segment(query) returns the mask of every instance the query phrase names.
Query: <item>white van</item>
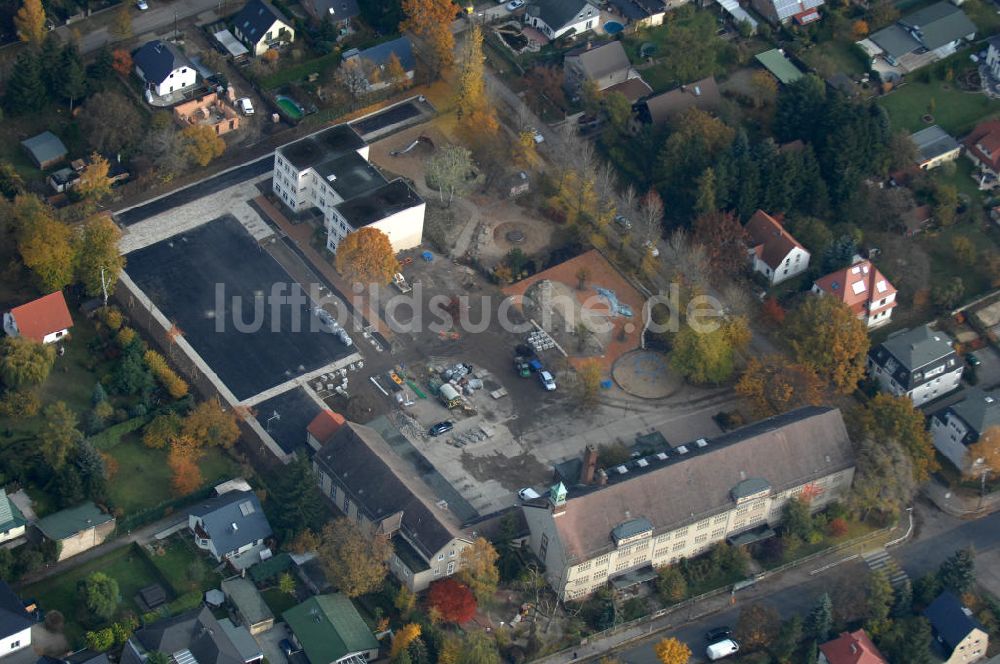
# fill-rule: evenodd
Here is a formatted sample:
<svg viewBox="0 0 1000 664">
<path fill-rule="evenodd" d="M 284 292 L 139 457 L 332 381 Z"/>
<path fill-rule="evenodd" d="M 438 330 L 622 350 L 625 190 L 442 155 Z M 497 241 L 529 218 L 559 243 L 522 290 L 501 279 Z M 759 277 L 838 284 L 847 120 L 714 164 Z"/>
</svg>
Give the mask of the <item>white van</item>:
<svg viewBox="0 0 1000 664">
<path fill-rule="evenodd" d="M 730 639 L 726 639 L 709 645 L 706 650 L 706 655 L 710 661 L 716 661 L 720 659 L 728 657 L 735 654 L 739 651 L 739 646 L 736 641 Z"/>
<path fill-rule="evenodd" d="M 245 116 L 249 116 L 254 114 L 254 109 L 251 101 L 248 97 L 244 97 L 237 100 L 237 104 L 240 109 Z"/>
</svg>

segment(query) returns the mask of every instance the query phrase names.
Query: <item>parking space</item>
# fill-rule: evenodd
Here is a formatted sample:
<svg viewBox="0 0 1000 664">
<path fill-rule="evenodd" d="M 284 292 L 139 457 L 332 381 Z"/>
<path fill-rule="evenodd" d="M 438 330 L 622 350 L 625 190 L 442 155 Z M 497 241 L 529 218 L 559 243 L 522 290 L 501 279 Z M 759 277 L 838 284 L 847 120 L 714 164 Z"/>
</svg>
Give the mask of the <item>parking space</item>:
<svg viewBox="0 0 1000 664">
<path fill-rule="evenodd" d="M 289 638 L 289 632 L 285 623 L 277 621 L 271 629 L 256 635 L 254 637 L 263 652 L 265 659 L 271 664 L 287 664 L 288 660 L 284 652 L 280 646 L 280 642 L 284 639 Z"/>
<path fill-rule="evenodd" d="M 993 346 L 987 346 L 973 352 L 980 363 L 975 369 L 978 377 L 978 385 L 984 389 L 992 389 L 1000 386 L 1000 353 Z"/>
</svg>

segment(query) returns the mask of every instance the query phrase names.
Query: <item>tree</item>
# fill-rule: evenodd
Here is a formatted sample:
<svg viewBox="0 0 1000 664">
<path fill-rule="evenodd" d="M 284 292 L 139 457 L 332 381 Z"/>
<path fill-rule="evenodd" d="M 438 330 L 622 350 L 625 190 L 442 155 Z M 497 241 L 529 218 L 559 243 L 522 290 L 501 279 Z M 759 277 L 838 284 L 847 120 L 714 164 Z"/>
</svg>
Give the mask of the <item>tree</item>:
<svg viewBox="0 0 1000 664">
<path fill-rule="evenodd" d="M 429 47 L 430 68 L 435 76 L 450 67 L 453 61 L 454 38 L 450 28 L 455 16 L 455 6 L 451 0 L 402 0 L 402 8 L 406 19 L 398 26 L 401 32 L 410 31 Z"/>
<path fill-rule="evenodd" d="M 78 592 L 81 602 L 90 613 L 104 620 L 110 619 L 116 612 L 120 599 L 119 586 L 115 579 L 102 572 L 95 572 L 79 582 Z"/>
<path fill-rule="evenodd" d="M 921 616 L 906 618 L 896 621 L 892 628 L 884 635 L 879 644 L 880 649 L 890 662 L 905 662 L 909 664 L 930 664 L 935 660 L 931 657 L 933 637 L 929 622 Z"/>
<path fill-rule="evenodd" d="M 0 362 L 0 377 L 8 388 L 17 389 L 41 384 L 46 380 L 54 364 L 55 358 L 55 349 L 50 345 L 45 345 L 24 337 L 5 337 L 0 344 L 2 355 Z"/>
<path fill-rule="evenodd" d="M 662 199 L 655 190 L 649 190 L 640 200 L 638 212 L 638 233 L 640 241 L 653 243 L 659 237 L 664 215 L 664 207 Z"/>
<path fill-rule="evenodd" d="M 956 209 L 958 205 L 958 194 L 956 186 L 947 184 L 939 183 L 935 185 L 933 194 L 934 202 L 933 217 L 943 226 L 949 226 L 954 223 L 956 216 Z"/>
<path fill-rule="evenodd" d="M 786 318 L 785 332 L 797 361 L 812 368 L 817 375 L 828 376 L 833 386 L 839 393 L 846 394 L 852 391 L 864 375 L 865 359 L 870 344 L 865 326 L 846 305 L 835 298 L 826 296 L 810 297 Z"/>
<path fill-rule="evenodd" d="M 391 85 L 394 91 L 400 92 L 410 86 L 411 82 L 409 77 L 398 56 L 395 52 L 392 52 L 386 65 L 385 72 L 386 79 Z"/>
<path fill-rule="evenodd" d="M 901 445 L 911 459 L 915 481 L 920 482 L 925 481 L 931 472 L 939 468 L 935 458 L 935 452 L 930 433 L 925 428 L 925 415 L 915 407 L 911 399 L 906 396 L 897 396 L 884 392 L 876 395 L 859 414 L 857 420 L 868 436 L 879 443 L 891 440 Z"/>
<path fill-rule="evenodd" d="M 73 281 L 73 267 L 75 254 L 72 241 L 72 231 L 69 226 L 58 221 L 53 217 L 51 208 L 34 195 L 22 195 L 15 198 L 14 213 L 18 251 L 24 264 L 33 272 L 43 289 L 49 292 L 62 289 Z"/>
<path fill-rule="evenodd" d="M 111 628 L 106 628 L 101 630 L 85 632 L 85 642 L 88 648 L 96 652 L 103 652 L 108 650 L 114 646 L 114 634 Z"/>
<path fill-rule="evenodd" d="M 171 483 L 174 494 L 178 496 L 184 496 L 189 495 L 201 487 L 204 481 L 198 465 L 198 460 L 201 455 L 200 445 L 196 441 L 183 435 L 171 442 L 167 463 L 172 472 Z"/>
<path fill-rule="evenodd" d="M 497 650 L 496 641 L 490 634 L 480 631 L 473 631 L 466 635 L 461 651 L 457 657 L 456 664 L 500 664 L 501 660 Z M 439 657 L 438 664 L 447 664 L 444 660 Z"/>
<path fill-rule="evenodd" d="M 44 421 L 40 434 L 39 448 L 46 462 L 53 468 L 58 470 L 62 467 L 73 448 L 82 440 L 83 436 L 77 428 L 77 420 L 76 416 L 63 401 L 57 401 L 45 407 L 43 411 Z"/>
<path fill-rule="evenodd" d="M 184 418 L 182 429 L 183 436 L 189 436 L 201 445 L 228 448 L 238 439 L 240 434 L 235 415 L 232 410 L 224 410 L 217 398 L 207 400 L 202 402 Z"/>
<path fill-rule="evenodd" d="M 913 463 L 900 444 L 893 440 L 877 440 L 865 437 L 860 444 L 856 459 L 857 467 L 850 497 L 850 505 L 862 520 L 867 520 L 870 514 L 875 513 L 883 516 L 884 522 L 895 517 L 911 502 L 917 489 L 917 484 L 914 478 Z"/>
<path fill-rule="evenodd" d="M 226 144 L 210 125 L 192 125 L 183 129 L 181 133 L 184 154 L 189 161 L 201 166 L 205 166 L 225 152 Z"/>
<path fill-rule="evenodd" d="M 447 145 L 438 150 L 427 163 L 425 174 L 428 186 L 437 189 L 441 202 L 450 207 L 455 195 L 462 195 L 468 190 L 470 185 L 468 177 L 473 168 L 471 153 L 468 149 L 457 145 Z"/>
<path fill-rule="evenodd" d="M 599 394 L 601 379 L 602 381 L 603 371 L 599 362 L 594 359 L 588 359 L 583 362 L 578 369 L 578 373 L 581 383 L 581 403 L 585 405 L 591 405 L 595 403 Z"/>
<path fill-rule="evenodd" d="M 86 73 L 79 53 L 75 45 L 71 41 L 63 49 L 61 53 L 59 70 L 59 94 L 69 101 L 69 109 L 72 113 L 74 102 L 85 94 L 87 89 Z"/>
<path fill-rule="evenodd" d="M 735 389 L 740 396 L 749 400 L 755 415 L 762 419 L 808 405 L 819 405 L 823 399 L 823 384 L 812 368 L 802 364 L 790 364 L 780 356 L 768 356 L 762 359 L 751 358 Z"/>
<path fill-rule="evenodd" d="M 0 162 L 0 196 L 9 199 L 13 199 L 25 191 L 23 179 L 13 165 L 8 162 Z"/>
<path fill-rule="evenodd" d="M 79 121 L 81 131 L 91 146 L 101 152 L 116 153 L 136 145 L 147 131 L 147 126 L 131 101 L 118 91 L 96 92 L 84 103 Z"/>
<path fill-rule="evenodd" d="M 416 595 L 410 589 L 405 586 L 400 586 L 394 598 L 394 606 L 400 613 L 403 619 L 407 619 L 413 611 L 416 605 Z"/>
<path fill-rule="evenodd" d="M 890 616 L 894 601 L 894 592 L 887 576 L 880 569 L 869 574 L 867 586 L 865 613 L 865 629 L 873 636 L 877 638 L 886 632 L 892 624 Z"/>
<path fill-rule="evenodd" d="M 974 244 L 968 237 L 962 236 L 957 236 L 952 239 L 951 246 L 952 252 L 960 264 L 965 267 L 974 267 L 977 263 L 978 253 Z"/>
<path fill-rule="evenodd" d="M 14 23 L 17 34 L 20 40 L 39 47 L 43 42 L 47 33 L 45 12 L 42 5 L 41 0 L 24 0 L 23 4 L 14 17 Z"/>
<path fill-rule="evenodd" d="M 146 664 L 169 664 L 173 661 L 172 657 L 161 651 L 153 651 L 148 653 L 147 652 Z"/>
<path fill-rule="evenodd" d="M 769 605 L 758 603 L 753 603 L 741 609 L 734 633 L 735 638 L 745 649 L 752 650 L 763 648 L 771 644 L 777 636 L 781 625 L 780 617 L 776 609 Z"/>
<path fill-rule="evenodd" d="M 706 168 L 697 181 L 697 194 L 694 206 L 694 212 L 700 216 L 707 215 L 718 211 L 718 202 L 715 171 L 711 168 Z"/>
<path fill-rule="evenodd" d="M 133 66 L 132 58 L 129 52 L 124 49 L 115 49 L 112 53 L 112 65 L 113 70 L 122 76 L 127 76 L 131 73 Z"/>
<path fill-rule="evenodd" d="M 335 266 L 338 272 L 352 282 L 384 284 L 388 284 L 400 267 L 390 241 L 387 235 L 377 228 L 365 227 L 348 234 L 338 245 L 335 256 Z"/>
<path fill-rule="evenodd" d="M 774 102 L 777 96 L 778 89 L 776 80 L 771 74 L 766 71 L 757 69 L 752 73 L 750 84 L 754 107 L 759 108 Z"/>
<path fill-rule="evenodd" d="M 478 602 L 483 603 L 488 602 L 496 591 L 499 581 L 499 574 L 497 566 L 498 553 L 491 543 L 483 537 L 477 537 L 471 545 L 463 549 L 460 555 L 460 566 L 459 577 L 473 592 Z"/>
<path fill-rule="evenodd" d="M 672 604 L 682 601 L 686 598 L 688 590 L 686 579 L 679 569 L 674 565 L 662 567 L 659 571 L 656 586 L 658 591 L 662 599 L 666 602 Z"/>
<path fill-rule="evenodd" d="M 279 581 L 278 586 L 281 593 L 291 596 L 295 594 L 296 586 L 294 579 L 287 571 L 279 575 Z"/>
<path fill-rule="evenodd" d="M 485 56 L 483 52 L 483 36 L 479 24 L 474 24 L 467 33 L 465 43 L 462 50 L 461 64 L 457 86 L 456 99 L 457 114 L 460 122 L 469 130 L 476 133 L 494 133 L 498 127 L 495 113 L 488 96 L 484 76 L 484 68 Z"/>
<path fill-rule="evenodd" d="M 6 89 L 4 101 L 6 110 L 12 114 L 25 114 L 34 112 L 45 105 L 47 99 L 47 95 L 37 54 L 30 49 L 23 49 L 19 54 L 6 83 Z M 32 3 L 39 0 L 27 0 Z"/>
<path fill-rule="evenodd" d="M 975 582 L 975 550 L 969 547 L 957 551 L 940 565 L 937 575 L 938 580 L 943 589 L 950 590 L 959 596 L 971 590 Z"/>
<path fill-rule="evenodd" d="M 392 553 L 392 546 L 388 538 L 376 533 L 369 537 L 362 533 L 347 517 L 341 517 L 327 524 L 323 529 L 321 536 L 322 545 L 318 551 L 320 561 L 327 575 L 335 586 L 348 597 L 355 597 L 372 592 L 381 587 L 388 570 L 387 562 Z"/>
<path fill-rule="evenodd" d="M 783 622 L 777 638 L 772 648 L 772 653 L 779 664 L 793 664 L 794 658 L 800 642 L 804 639 L 804 630 L 802 617 L 798 615 L 794 615 L 790 619 Z"/>
<path fill-rule="evenodd" d="M 968 446 L 968 454 L 971 461 L 968 467 L 967 474 L 978 477 L 984 472 L 994 474 L 1000 471 L 1000 425 L 994 425 L 982 432 L 976 442 Z"/>
<path fill-rule="evenodd" d="M 698 109 L 689 109 L 678 116 L 673 124 L 674 130 L 665 142 L 658 155 L 658 188 L 665 197 L 667 207 L 682 217 L 693 211 L 697 190 L 695 181 L 733 141 L 734 131 L 722 121 Z"/>
<path fill-rule="evenodd" d="M 459 624 L 467 623 L 474 617 L 477 607 L 476 599 L 470 588 L 449 577 L 432 583 L 428 593 L 428 606 L 437 610 L 443 620 Z"/>
<path fill-rule="evenodd" d="M 307 528 L 298 533 L 292 541 L 289 547 L 294 553 L 300 554 L 313 553 L 318 550 L 320 543 L 319 536 L 312 530 Z M 296 461 L 299 459 L 296 456 Z"/>
<path fill-rule="evenodd" d="M 785 534 L 806 541 L 813 529 L 813 523 L 809 501 L 803 497 L 799 496 L 790 498 L 783 507 L 782 528 Z"/>
<path fill-rule="evenodd" d="M 109 166 L 107 159 L 95 152 L 90 157 L 89 162 L 80 175 L 75 190 L 82 198 L 98 200 L 110 193 L 111 183 L 108 178 Z"/>
<path fill-rule="evenodd" d="M 731 212 L 714 211 L 697 216 L 694 223 L 694 240 L 705 247 L 709 260 L 717 274 L 721 276 L 731 277 L 745 270 L 748 263 L 746 248 L 747 244 L 747 237 L 744 229 L 735 215 Z"/>
<path fill-rule="evenodd" d="M 720 383 L 729 380 L 735 368 L 736 355 L 745 349 L 750 339 L 750 333 L 745 318 L 737 317 L 726 321 L 712 332 L 699 332 L 689 325 L 684 325 L 674 338 L 674 343 L 670 356 L 670 364 L 673 369 L 695 384 Z"/>
<path fill-rule="evenodd" d="M 960 304 L 965 292 L 965 286 L 962 277 L 954 276 L 946 280 L 935 283 L 931 290 L 931 298 L 935 305 L 944 310 L 949 310 Z"/>
<path fill-rule="evenodd" d="M 850 235 L 842 235 L 827 246 L 820 257 L 821 263 L 821 271 L 825 273 L 833 272 L 851 265 L 852 261 L 858 250 L 856 240 Z"/>
<path fill-rule="evenodd" d="M 833 606 L 829 593 L 824 593 L 817 601 L 806 620 L 804 628 L 806 635 L 821 643 L 828 640 L 833 626 Z"/>
<path fill-rule="evenodd" d="M 125 40 L 132 36 L 132 22 L 130 10 L 131 7 L 129 3 L 122 3 L 119 10 L 114 15 L 113 20 L 109 28 L 111 34 L 116 40 L 121 41 Z"/>
<path fill-rule="evenodd" d="M 692 654 L 690 648 L 684 643 L 674 637 L 661 639 L 654 647 L 654 651 L 661 664 L 687 664 Z"/>
<path fill-rule="evenodd" d="M 313 551 L 319 549 L 320 543 L 313 533 L 319 531 L 322 526 L 324 513 L 322 506 L 323 497 L 319 489 L 309 459 L 304 455 L 297 455 L 295 459 L 285 467 L 279 480 L 273 485 L 274 495 L 274 505 L 281 505 L 271 519 L 275 531 L 284 542 L 294 538 L 304 548 L 302 552 Z"/>
<path fill-rule="evenodd" d="M 420 625 L 413 623 L 408 623 L 395 632 L 392 639 L 390 651 L 390 660 L 396 657 L 402 652 L 406 651 L 414 641 L 420 637 L 421 631 Z"/>
<path fill-rule="evenodd" d="M 145 446 L 152 449 L 161 449 L 165 448 L 180 435 L 183 423 L 180 417 L 174 411 L 168 411 L 157 416 L 144 428 L 142 440 Z"/>
</svg>

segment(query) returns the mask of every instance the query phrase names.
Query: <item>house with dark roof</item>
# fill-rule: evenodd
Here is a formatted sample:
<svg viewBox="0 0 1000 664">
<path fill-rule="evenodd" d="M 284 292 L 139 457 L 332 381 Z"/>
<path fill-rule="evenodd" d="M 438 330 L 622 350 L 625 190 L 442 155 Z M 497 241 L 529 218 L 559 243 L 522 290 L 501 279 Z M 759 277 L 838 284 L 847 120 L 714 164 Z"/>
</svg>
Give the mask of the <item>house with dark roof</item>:
<svg viewBox="0 0 1000 664">
<path fill-rule="evenodd" d="M 597 45 L 589 42 L 585 45 L 574 49 L 566 53 L 564 59 L 565 86 L 572 92 L 579 92 L 585 82 L 593 82 L 599 91 L 606 91 L 612 87 L 633 79 L 641 80 L 641 76 L 632 66 L 620 41 L 612 41 Z M 648 94 L 653 90 L 647 86 Z"/>
<path fill-rule="evenodd" d="M 609 9 L 615 14 L 623 19 L 623 23 L 635 26 L 640 28 L 657 27 L 663 24 L 666 12 L 687 3 L 688 0 L 638 0 L 610 0 Z"/>
<path fill-rule="evenodd" d="M 945 163 L 957 160 L 961 152 L 961 145 L 950 135 L 937 125 L 933 125 L 912 134 L 910 137 L 917 150 L 917 163 L 922 170 L 931 170 Z"/>
<path fill-rule="evenodd" d="M 524 20 L 526 24 L 539 30 L 550 39 L 557 39 L 563 36 L 576 36 L 591 30 L 598 25 L 600 18 L 600 10 L 587 0 L 532 0 L 527 8 Z"/>
<path fill-rule="evenodd" d="M 188 525 L 198 547 L 209 552 L 219 562 L 226 561 L 239 571 L 248 567 L 271 555 L 263 541 L 272 536 L 272 530 L 257 497 L 253 492 L 236 490 L 217 495 L 197 505 L 189 512 Z"/>
<path fill-rule="evenodd" d="M 862 628 L 854 632 L 844 632 L 837 638 L 820 645 L 818 664 L 889 664 Z"/>
<path fill-rule="evenodd" d="M 878 327 L 889 322 L 893 310 L 897 305 L 895 288 L 881 272 L 868 260 L 859 260 L 852 265 L 827 275 L 817 280 L 811 289 L 814 294 L 835 297 L 846 305 L 869 329 Z"/>
<path fill-rule="evenodd" d="M 931 432 L 935 447 L 940 453 L 951 461 L 957 469 L 965 473 L 976 471 L 976 459 L 971 459 L 967 448 L 977 442 L 982 434 L 988 429 L 1000 426 L 1000 390 L 986 392 L 979 388 L 974 387 L 967 390 L 964 399 L 934 414 L 931 418 Z"/>
<path fill-rule="evenodd" d="M 303 651 L 310 664 L 360 664 L 377 659 L 379 648 L 378 641 L 349 598 L 341 593 L 314 596 L 283 613 L 282 617 L 292 635 L 293 640 Z"/>
<path fill-rule="evenodd" d="M 245 626 L 251 635 L 260 634 L 272 628 L 274 623 L 274 618 L 273 614 L 253 582 L 240 576 L 236 576 L 222 581 L 221 589 L 227 599 L 233 607 L 241 624 Z"/>
<path fill-rule="evenodd" d="M 754 9 L 773 25 L 784 25 L 790 22 L 800 25 L 806 25 L 821 19 L 819 8 L 825 4 L 823 0 L 752 0 L 751 4 Z"/>
<path fill-rule="evenodd" d="M 975 40 L 976 26 L 958 6 L 945 1 L 941 1 L 901 18 L 895 23 L 871 34 L 865 42 L 874 44 L 876 53 L 892 65 L 908 72 L 954 54 L 962 43 Z"/>
<path fill-rule="evenodd" d="M 302 0 L 301 4 L 308 14 L 318 22 L 329 21 L 343 29 L 348 27 L 352 19 L 360 14 L 357 0 Z"/>
<path fill-rule="evenodd" d="M 413 80 L 415 69 L 415 60 L 411 41 L 408 37 L 404 36 L 360 51 L 355 48 L 345 51 L 342 56 L 343 66 L 357 66 L 364 77 L 368 91 L 376 91 L 392 85 L 398 85 L 402 82 L 389 79 L 389 65 L 394 56 L 400 64 L 408 82 Z"/>
<path fill-rule="evenodd" d="M 312 460 L 321 491 L 336 507 L 371 536 L 389 536 L 395 549 L 389 567 L 401 583 L 416 592 L 422 591 L 434 580 L 454 574 L 459 569 L 461 551 L 472 543 L 472 537 L 463 531 L 459 520 L 444 501 L 439 500 L 414 470 L 403 462 L 378 432 L 369 427 L 346 421 L 330 434 Z"/>
<path fill-rule="evenodd" d="M 255 56 L 260 56 L 268 50 L 293 42 L 295 38 L 295 31 L 290 21 L 272 5 L 264 0 L 249 0 L 243 8 L 232 20 L 233 33 L 250 51 Z"/>
<path fill-rule="evenodd" d="M 717 112 L 722 104 L 722 97 L 714 77 L 710 77 L 646 98 L 633 106 L 636 119 L 640 122 L 657 126 L 665 125 L 672 119 L 688 109 L 695 108 L 708 112 Z"/>
<path fill-rule="evenodd" d="M 260 647 L 244 626 L 236 626 L 229 618 L 216 619 L 208 607 L 203 607 L 155 622 L 135 631 L 123 647 L 120 659 L 121 664 L 145 664 L 149 653 L 157 651 L 167 656 L 171 664 L 255 664 L 263 661 L 263 654 Z"/>
<path fill-rule="evenodd" d="M 102 511 L 92 501 L 86 501 L 80 505 L 60 511 L 45 517 L 36 522 L 35 526 L 43 537 L 56 543 L 58 552 L 57 561 L 61 561 L 101 544 L 114 532 L 116 521 L 113 516 Z"/>
<path fill-rule="evenodd" d="M 198 73 L 193 64 L 177 46 L 165 41 L 153 40 L 140 47 L 133 55 L 133 64 L 137 75 L 145 84 L 149 92 L 159 98 L 172 93 L 192 88 L 197 84 Z"/>
<path fill-rule="evenodd" d="M 978 661 L 985 658 L 988 646 L 988 634 L 986 630 L 973 615 L 972 611 L 963 605 L 959 599 L 950 591 L 944 591 L 923 611 L 923 616 L 930 622 L 937 650 L 936 654 L 944 660 L 944 664 L 964 664 Z"/>
<path fill-rule="evenodd" d="M 35 621 L 30 616 L 21 600 L 5 581 L 0 580 L 0 658 L 25 649 L 31 645 L 31 628 Z"/>
<path fill-rule="evenodd" d="M 27 521 L 17 506 L 8 497 L 5 490 L 0 487 L 0 543 L 6 542 L 15 539 L 24 535 L 26 531 Z"/>
<path fill-rule="evenodd" d="M 21 142 L 22 146 L 39 169 L 47 169 L 65 159 L 67 153 L 67 149 L 60 139 L 49 130 Z"/>
<path fill-rule="evenodd" d="M 44 344 L 53 343 L 67 336 L 73 324 L 72 318 L 67 306 L 62 291 L 56 291 L 31 302 L 19 306 L 4 314 L 3 321 L 4 332 L 9 336 L 14 337 L 22 336 L 35 342 Z"/>
<path fill-rule="evenodd" d="M 807 406 L 715 437 L 673 445 L 666 443 L 620 465 L 597 468 L 597 454 L 589 455 L 576 483 L 555 485 L 546 497 L 525 502 L 522 510 L 530 530 L 529 546 L 544 564 L 546 579 L 562 600 L 580 599 L 609 583 L 619 589 L 656 577 L 655 569 L 704 552 L 719 542 L 749 543 L 773 535 L 772 527 L 781 521 L 783 507 L 791 497 L 807 496 L 811 510 L 818 510 L 841 497 L 850 489 L 854 473 L 854 453 L 839 409 Z"/>
<path fill-rule="evenodd" d="M 932 330 L 927 324 L 915 328 L 895 331 L 883 342 L 869 351 L 866 362 L 869 374 L 878 381 L 882 390 L 898 396 L 908 396 L 917 407 L 959 388 L 963 369 L 963 363 L 954 349 L 952 339 L 942 331 Z"/>
<path fill-rule="evenodd" d="M 749 252 L 753 270 L 765 276 L 770 284 L 774 285 L 802 273 L 809 267 L 810 253 L 773 217 L 759 209 L 750 219 L 744 227 L 749 241 Z"/>
<path fill-rule="evenodd" d="M 994 187 L 1000 179 L 1000 119 L 991 119 L 980 122 L 963 141 L 966 150 L 965 154 L 979 170 L 980 185 L 987 184 Z"/>
</svg>

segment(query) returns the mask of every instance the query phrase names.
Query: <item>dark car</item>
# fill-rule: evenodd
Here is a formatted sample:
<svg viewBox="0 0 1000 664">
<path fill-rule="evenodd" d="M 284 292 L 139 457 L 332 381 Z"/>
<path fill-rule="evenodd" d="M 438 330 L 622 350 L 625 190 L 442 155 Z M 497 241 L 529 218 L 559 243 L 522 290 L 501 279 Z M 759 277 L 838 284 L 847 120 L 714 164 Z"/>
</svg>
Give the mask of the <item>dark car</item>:
<svg viewBox="0 0 1000 664">
<path fill-rule="evenodd" d="M 970 352 L 966 354 L 965 358 L 969 365 L 973 367 L 977 367 L 981 365 L 981 361 L 975 354 Z"/>
<path fill-rule="evenodd" d="M 297 652 L 297 650 L 294 646 L 289 639 L 282 639 L 279 644 L 280 648 L 284 652 L 286 656 L 289 656 L 295 652 Z"/>
<path fill-rule="evenodd" d="M 705 638 L 707 643 L 715 643 L 730 638 L 732 634 L 731 629 L 725 626 L 715 628 L 706 633 Z"/>
<path fill-rule="evenodd" d="M 449 421 L 442 421 L 431 426 L 428 432 L 431 437 L 436 437 L 453 430 L 453 423 Z"/>
</svg>

